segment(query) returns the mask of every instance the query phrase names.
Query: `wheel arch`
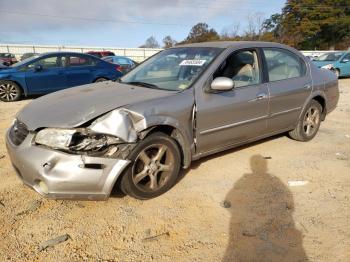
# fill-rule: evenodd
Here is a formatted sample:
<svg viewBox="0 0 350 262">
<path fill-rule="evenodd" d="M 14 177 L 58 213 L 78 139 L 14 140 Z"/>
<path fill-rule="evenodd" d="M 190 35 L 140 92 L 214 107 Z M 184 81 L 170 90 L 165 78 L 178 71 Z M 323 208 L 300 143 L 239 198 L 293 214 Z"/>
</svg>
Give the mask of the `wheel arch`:
<svg viewBox="0 0 350 262">
<path fill-rule="evenodd" d="M 96 76 L 93 81 L 92 83 L 95 83 L 97 79 L 104 78 L 102 79 L 112 80 L 108 77 L 102 76 Z"/>
<path fill-rule="evenodd" d="M 9 81 L 15 83 L 21 90 L 23 95 L 27 96 L 28 95 L 28 91 L 26 86 L 20 83 L 19 81 L 11 79 L 0 79 L 0 82 L 5 81 Z"/>
<path fill-rule="evenodd" d="M 303 106 L 301 111 L 300 112 L 298 120 L 298 122 L 303 113 L 305 109 L 312 100 L 314 100 L 318 102 L 322 107 L 322 111 L 321 120 L 324 121 L 327 113 L 327 102 L 326 97 L 324 93 L 320 91 L 313 93 L 306 101 Z"/>
<path fill-rule="evenodd" d="M 191 153 L 190 146 L 188 142 L 182 132 L 176 127 L 172 125 L 168 124 L 156 124 L 158 125 L 153 125 L 149 127 L 141 132 L 140 131 L 141 137 L 142 139 L 154 133 L 159 132 L 163 133 L 169 136 L 175 140 L 179 147 L 180 152 L 181 156 L 181 163 L 183 168 L 188 168 L 190 165 L 192 157 L 191 158 Z"/>
</svg>

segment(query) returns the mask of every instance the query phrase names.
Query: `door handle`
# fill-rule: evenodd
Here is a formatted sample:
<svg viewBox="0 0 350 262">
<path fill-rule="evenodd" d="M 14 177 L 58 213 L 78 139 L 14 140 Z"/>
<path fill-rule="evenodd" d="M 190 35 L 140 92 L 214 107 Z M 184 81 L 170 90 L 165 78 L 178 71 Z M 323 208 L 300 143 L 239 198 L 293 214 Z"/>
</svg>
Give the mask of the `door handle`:
<svg viewBox="0 0 350 262">
<path fill-rule="evenodd" d="M 306 89 L 310 89 L 311 88 L 311 84 L 305 84 L 303 88 Z"/>
<path fill-rule="evenodd" d="M 267 94 L 265 93 L 260 93 L 256 96 L 256 100 L 259 100 L 267 98 Z"/>
<path fill-rule="evenodd" d="M 248 102 L 252 102 L 264 99 L 265 99 L 269 96 L 265 93 L 260 93 L 255 96 L 257 97 L 253 99 L 248 101 Z"/>
</svg>

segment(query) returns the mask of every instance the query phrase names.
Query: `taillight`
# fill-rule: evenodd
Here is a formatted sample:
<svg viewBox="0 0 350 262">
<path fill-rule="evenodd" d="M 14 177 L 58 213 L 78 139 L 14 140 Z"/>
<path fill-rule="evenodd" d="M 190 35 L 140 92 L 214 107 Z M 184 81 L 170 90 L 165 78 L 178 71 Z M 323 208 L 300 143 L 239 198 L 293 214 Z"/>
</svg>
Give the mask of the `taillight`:
<svg viewBox="0 0 350 262">
<path fill-rule="evenodd" d="M 122 67 L 120 65 L 116 65 L 115 69 L 121 73 L 122 73 Z"/>
</svg>

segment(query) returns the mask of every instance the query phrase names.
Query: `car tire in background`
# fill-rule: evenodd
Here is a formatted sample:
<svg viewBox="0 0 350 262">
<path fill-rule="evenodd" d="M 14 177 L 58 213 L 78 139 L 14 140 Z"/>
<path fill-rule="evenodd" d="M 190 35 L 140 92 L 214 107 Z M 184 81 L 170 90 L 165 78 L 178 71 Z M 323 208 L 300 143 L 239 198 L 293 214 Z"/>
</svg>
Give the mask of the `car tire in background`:
<svg viewBox="0 0 350 262">
<path fill-rule="evenodd" d="M 150 135 L 140 142 L 134 149 L 130 156 L 131 163 L 121 179 L 120 186 L 121 190 L 126 194 L 137 199 L 148 199 L 156 197 L 168 191 L 176 182 L 180 171 L 181 163 L 181 158 L 179 148 L 176 142 L 170 137 L 161 132 L 157 132 Z"/>
<path fill-rule="evenodd" d="M 338 79 L 340 76 L 340 70 L 338 69 L 334 69 L 332 70 L 333 72 L 337 77 Z"/>
<path fill-rule="evenodd" d="M 20 99 L 22 95 L 22 89 L 15 82 L 6 80 L 2 80 L 4 81 L 0 81 L 0 100 L 5 102 L 9 102 L 16 101 L 20 100 Z"/>
<path fill-rule="evenodd" d="M 101 78 L 97 78 L 94 82 L 95 83 L 107 81 L 109 80 L 107 78 L 99 77 Z"/>
<path fill-rule="evenodd" d="M 305 142 L 310 140 L 315 137 L 320 126 L 321 120 L 322 111 L 322 107 L 317 101 L 313 100 L 311 100 L 311 102 L 307 105 L 300 118 L 297 125 L 294 129 L 289 132 L 289 135 L 292 139 Z"/>
</svg>

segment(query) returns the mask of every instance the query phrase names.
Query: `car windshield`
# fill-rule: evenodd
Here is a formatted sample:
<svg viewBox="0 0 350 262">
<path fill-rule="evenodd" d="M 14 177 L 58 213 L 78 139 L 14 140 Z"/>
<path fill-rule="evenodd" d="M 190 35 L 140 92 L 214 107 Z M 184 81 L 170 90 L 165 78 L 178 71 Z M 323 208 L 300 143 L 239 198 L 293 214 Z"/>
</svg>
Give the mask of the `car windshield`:
<svg viewBox="0 0 350 262">
<path fill-rule="evenodd" d="M 174 91 L 183 90 L 189 87 L 196 80 L 200 73 L 204 71 L 212 60 L 218 56 L 218 55 L 223 49 L 219 48 L 197 47 L 186 47 L 182 48 L 174 48 L 165 50 L 157 54 L 146 61 L 120 79 L 120 82 L 143 86 L 151 88 L 156 88 L 166 90 L 172 90 Z"/>
<path fill-rule="evenodd" d="M 340 52 L 336 53 L 327 53 L 320 56 L 316 59 L 314 60 L 319 61 L 336 61 L 340 59 L 340 57 L 344 54 Z"/>
<path fill-rule="evenodd" d="M 10 66 L 12 67 L 16 67 L 21 66 L 28 63 L 29 62 L 30 62 L 35 59 L 41 56 L 39 55 L 36 55 L 32 56 L 21 61 Z"/>
<path fill-rule="evenodd" d="M 10 58 L 14 57 L 12 54 L 8 53 L 0 53 L 0 58 Z"/>
</svg>

